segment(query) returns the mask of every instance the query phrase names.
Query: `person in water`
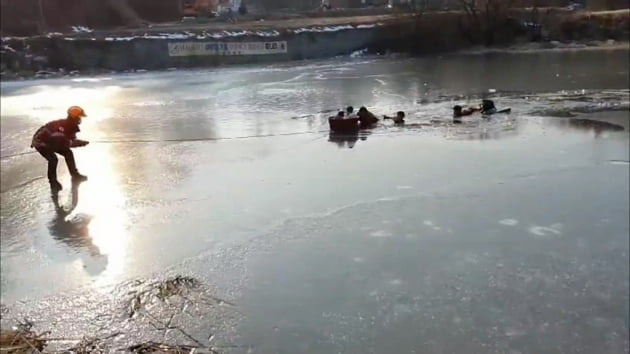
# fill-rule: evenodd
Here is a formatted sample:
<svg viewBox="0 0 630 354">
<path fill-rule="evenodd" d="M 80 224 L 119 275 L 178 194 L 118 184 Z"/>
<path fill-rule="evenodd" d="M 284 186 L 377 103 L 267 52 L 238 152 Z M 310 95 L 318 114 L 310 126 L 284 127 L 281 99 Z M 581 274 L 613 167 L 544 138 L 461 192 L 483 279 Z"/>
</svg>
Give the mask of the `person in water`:
<svg viewBox="0 0 630 354">
<path fill-rule="evenodd" d="M 361 107 L 358 112 L 357 114 L 359 118 L 360 122 L 362 128 L 369 128 L 371 127 L 378 122 L 378 119 L 372 112 L 368 111 L 366 107 Z"/>
<path fill-rule="evenodd" d="M 354 114 L 354 110 L 353 106 L 348 106 L 346 109 L 346 116 L 350 117 L 351 116 L 356 115 Z"/>
<path fill-rule="evenodd" d="M 497 110 L 493 101 L 491 100 L 482 100 L 481 110 L 482 114 L 488 114 L 488 115 L 492 114 L 497 113 Z"/>
<path fill-rule="evenodd" d="M 344 119 L 345 117 L 345 112 L 343 111 L 339 111 L 337 115 L 333 118 L 336 119 Z"/>
<path fill-rule="evenodd" d="M 455 105 L 453 108 L 453 123 L 457 124 L 462 123 L 461 117 L 471 115 L 476 112 L 481 111 L 481 107 L 463 107 L 459 105 Z"/>
<path fill-rule="evenodd" d="M 476 112 L 478 112 L 482 110 L 480 106 L 474 107 L 476 106 L 467 107 L 463 107 L 459 105 L 455 105 L 453 108 L 453 116 L 455 117 L 459 117 L 471 115 Z"/>
<path fill-rule="evenodd" d="M 77 106 L 72 106 L 67 111 L 67 118 L 53 121 L 47 123 L 36 131 L 33 137 L 31 147 L 36 149 L 48 162 L 47 177 L 53 192 L 57 192 L 62 189 L 62 185 L 58 182 L 56 169 L 58 161 L 56 153 L 64 157 L 69 171 L 74 182 L 81 182 L 87 180 L 87 177 L 79 173 L 75 161 L 71 148 L 83 146 L 87 145 L 89 142 L 77 139 L 76 134 L 80 131 L 79 127 L 82 118 L 87 116 L 82 108 Z"/>
<path fill-rule="evenodd" d="M 478 106 L 464 107 L 457 105 L 453 107 L 453 123 L 461 123 L 461 117 L 471 115 L 477 112 L 481 112 L 484 115 L 490 115 L 498 112 L 493 101 L 491 100 L 482 100 L 482 104 Z"/>
<path fill-rule="evenodd" d="M 406 114 L 402 111 L 398 111 L 394 117 L 390 117 L 386 115 L 383 116 L 383 119 L 392 119 L 395 124 L 405 124 L 405 119 L 404 121 L 405 115 Z"/>
</svg>

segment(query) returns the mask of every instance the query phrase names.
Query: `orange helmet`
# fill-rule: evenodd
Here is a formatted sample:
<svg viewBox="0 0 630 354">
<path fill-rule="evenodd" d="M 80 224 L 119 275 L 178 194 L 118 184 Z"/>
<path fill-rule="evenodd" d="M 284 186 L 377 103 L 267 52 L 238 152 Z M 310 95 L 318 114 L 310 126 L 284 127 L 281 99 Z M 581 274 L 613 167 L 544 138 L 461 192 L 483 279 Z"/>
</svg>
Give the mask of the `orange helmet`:
<svg viewBox="0 0 630 354">
<path fill-rule="evenodd" d="M 84 110 L 81 107 L 77 106 L 71 106 L 67 111 L 68 117 L 73 118 L 87 117 Z"/>
</svg>

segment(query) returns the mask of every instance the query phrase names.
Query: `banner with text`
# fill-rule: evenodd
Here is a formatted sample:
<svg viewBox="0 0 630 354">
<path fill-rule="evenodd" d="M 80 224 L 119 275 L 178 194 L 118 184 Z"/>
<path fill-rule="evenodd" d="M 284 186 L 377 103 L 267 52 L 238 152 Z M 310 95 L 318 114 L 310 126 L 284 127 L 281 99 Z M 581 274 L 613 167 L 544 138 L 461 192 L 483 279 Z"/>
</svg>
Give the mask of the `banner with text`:
<svg viewBox="0 0 630 354">
<path fill-rule="evenodd" d="M 251 55 L 263 55 L 287 53 L 287 41 L 276 41 L 274 42 L 182 42 L 168 43 L 169 56 L 200 56 Z"/>
</svg>

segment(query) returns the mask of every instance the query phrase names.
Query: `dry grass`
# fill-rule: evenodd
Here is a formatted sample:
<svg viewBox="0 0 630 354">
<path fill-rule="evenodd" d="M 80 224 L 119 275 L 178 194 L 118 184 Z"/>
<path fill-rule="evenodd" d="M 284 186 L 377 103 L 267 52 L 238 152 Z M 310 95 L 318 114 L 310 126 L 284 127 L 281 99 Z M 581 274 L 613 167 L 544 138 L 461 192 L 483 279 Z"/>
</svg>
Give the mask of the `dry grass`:
<svg viewBox="0 0 630 354">
<path fill-rule="evenodd" d="M 593 21 L 602 24 L 616 23 L 625 21 L 627 22 L 630 15 L 630 9 L 626 9 L 622 10 L 606 11 L 590 12 L 592 11 L 579 12 L 569 17 L 569 19 L 578 20 L 582 20 Z"/>
<path fill-rule="evenodd" d="M 0 353 L 22 354 L 41 353 L 44 349 L 46 345 L 46 340 L 42 337 L 46 334 L 37 334 L 26 328 L 19 328 L 12 330 L 0 330 Z"/>
<path fill-rule="evenodd" d="M 180 354 L 196 353 L 200 353 L 217 354 L 217 352 L 211 349 L 201 349 L 197 347 L 193 346 L 180 345 L 176 346 L 162 343 L 149 342 L 142 344 L 133 346 L 127 349 L 133 353 L 139 353 L 143 354 L 148 353 Z"/>
<path fill-rule="evenodd" d="M 38 335 L 31 331 L 26 329 L 17 329 L 13 330 L 0 330 L 0 353 L 19 354 L 28 354 L 43 353 L 47 344 L 52 339 L 47 339 L 43 337 L 45 334 Z M 134 353 L 150 353 L 181 354 L 198 353 L 219 354 L 214 349 L 188 345 L 173 345 L 164 343 L 150 342 L 130 346 L 127 351 Z M 103 338 L 85 338 L 72 347 L 64 350 L 61 352 L 78 354 L 101 353 L 111 352 L 111 348 L 106 344 L 105 340 L 121 333 L 117 333 Z"/>
<path fill-rule="evenodd" d="M 586 37 L 595 33 L 602 37 L 606 37 L 616 39 L 627 39 L 630 26 L 630 10 L 605 11 L 597 12 L 584 11 L 561 17 L 558 22 L 558 29 L 563 36 L 572 39 L 580 39 Z"/>
<path fill-rule="evenodd" d="M 169 298 L 177 296 L 189 302 L 194 303 L 194 301 L 188 298 L 192 290 L 193 291 L 201 290 L 202 284 L 194 278 L 182 276 L 177 276 L 166 280 L 154 282 L 146 284 L 142 284 L 143 288 L 136 292 L 132 292 L 132 295 L 128 301 L 127 312 L 130 318 L 134 317 L 137 313 L 148 305 L 152 304 L 156 300 L 163 302 Z M 206 294 L 200 298 L 196 300 L 221 304 L 227 304 L 233 306 L 235 305 L 227 301 Z"/>
<path fill-rule="evenodd" d="M 129 298 L 125 300 L 125 315 L 131 320 L 142 319 L 159 331 L 163 333 L 165 339 L 168 332 L 173 331 L 178 332 L 187 339 L 188 344 L 154 342 L 143 342 L 127 347 L 113 348 L 113 342 L 109 339 L 122 335 L 118 332 L 82 338 L 56 338 L 48 337 L 50 332 L 38 334 L 32 330 L 33 324 L 27 320 L 22 321 L 13 320 L 18 323 L 14 328 L 0 331 L 0 354 L 10 353 L 15 354 L 29 354 L 46 352 L 87 354 L 88 353 L 128 352 L 137 353 L 165 353 L 169 354 L 190 353 L 199 353 L 218 354 L 217 349 L 198 339 L 189 334 L 185 329 L 177 325 L 175 319 L 190 314 L 185 311 L 187 307 L 201 304 L 214 305 L 235 305 L 227 301 L 206 294 L 204 285 L 199 281 L 193 278 L 184 276 L 176 276 L 160 281 L 144 282 L 140 281 L 135 283 L 133 290 L 128 293 Z M 8 313 L 8 309 L 2 305 L 3 317 Z M 59 348 L 61 343 L 71 343 L 66 346 Z"/>
</svg>

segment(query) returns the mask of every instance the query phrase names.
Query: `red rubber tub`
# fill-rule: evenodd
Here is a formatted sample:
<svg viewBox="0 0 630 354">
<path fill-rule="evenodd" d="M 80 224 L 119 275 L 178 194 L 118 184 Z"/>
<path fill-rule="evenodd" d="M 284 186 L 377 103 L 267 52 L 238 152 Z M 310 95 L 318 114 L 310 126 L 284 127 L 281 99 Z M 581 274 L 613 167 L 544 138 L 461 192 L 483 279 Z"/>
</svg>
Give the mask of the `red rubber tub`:
<svg viewBox="0 0 630 354">
<path fill-rule="evenodd" d="M 359 118 L 335 119 L 330 116 L 329 121 L 330 130 L 336 132 L 355 132 L 360 129 Z"/>
</svg>

